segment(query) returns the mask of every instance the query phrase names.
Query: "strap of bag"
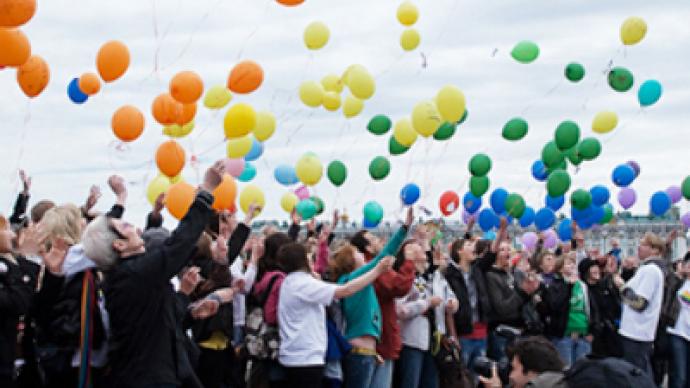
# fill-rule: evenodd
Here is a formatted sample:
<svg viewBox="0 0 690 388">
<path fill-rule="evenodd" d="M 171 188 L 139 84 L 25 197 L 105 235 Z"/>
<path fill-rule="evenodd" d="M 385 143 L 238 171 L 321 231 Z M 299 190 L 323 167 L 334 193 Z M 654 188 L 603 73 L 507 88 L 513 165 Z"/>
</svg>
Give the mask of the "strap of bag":
<svg viewBox="0 0 690 388">
<path fill-rule="evenodd" d="M 271 292 L 273 287 L 279 276 L 280 275 L 276 274 L 271 279 L 268 284 L 266 289 L 261 295 L 258 300 L 259 304 L 262 308 L 264 307 Z"/>
</svg>

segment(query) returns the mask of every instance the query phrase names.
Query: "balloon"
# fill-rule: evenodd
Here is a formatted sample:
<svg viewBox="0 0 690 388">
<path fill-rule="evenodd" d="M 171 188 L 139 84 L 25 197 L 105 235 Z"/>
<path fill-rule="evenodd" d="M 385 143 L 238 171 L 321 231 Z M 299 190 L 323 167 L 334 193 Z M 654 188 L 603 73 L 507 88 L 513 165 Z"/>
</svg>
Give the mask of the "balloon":
<svg viewBox="0 0 690 388">
<path fill-rule="evenodd" d="M 226 138 L 231 139 L 242 137 L 250 133 L 256 127 L 257 116 L 255 111 L 249 104 L 243 103 L 237 103 L 230 108 L 226 113 L 224 120 L 224 129 Z"/>
<path fill-rule="evenodd" d="M 117 138 L 124 142 L 129 142 L 137 139 L 143 132 L 145 124 L 144 114 L 134 106 L 129 105 L 125 105 L 116 110 L 112 117 L 111 126 L 113 132 Z"/>
<path fill-rule="evenodd" d="M 128 69 L 130 62 L 130 54 L 126 45 L 119 41 L 110 41 L 101 46 L 98 52 L 96 62 L 98 72 L 103 80 L 107 83 L 114 81 L 121 77 Z"/>
<path fill-rule="evenodd" d="M 496 237 L 496 233 L 492 231 L 486 231 L 482 237 L 483 240 L 494 241 Z"/>
<path fill-rule="evenodd" d="M 582 163 L 582 160 L 580 156 L 577 151 L 577 147 L 575 146 L 565 151 L 564 151 L 567 158 L 573 165 L 577 166 Z M 567 163 L 565 163 L 565 165 L 560 169 L 567 169 Z"/>
<path fill-rule="evenodd" d="M 336 186 L 339 187 L 344 183 L 347 177 L 347 169 L 344 163 L 338 160 L 334 160 L 328 165 L 327 172 L 328 179 Z"/>
<path fill-rule="evenodd" d="M 432 101 L 425 101 L 419 103 L 414 107 L 412 115 L 412 123 L 413 127 L 418 133 L 424 137 L 428 137 L 434 134 L 441 124 L 440 115 L 436 106 Z"/>
<path fill-rule="evenodd" d="M 526 204 L 524 200 L 520 195 L 515 193 L 512 193 L 507 196 L 504 206 L 506 212 L 512 217 L 517 218 L 521 218 L 524 213 L 526 209 Z"/>
<path fill-rule="evenodd" d="M 545 165 L 544 164 L 541 160 L 536 160 L 532 165 L 531 169 L 532 175 L 535 179 L 539 181 L 543 181 L 547 179 L 549 174 L 548 173 Z"/>
<path fill-rule="evenodd" d="M 243 158 L 227 158 L 224 160 L 225 172 L 235 178 L 240 176 L 244 170 L 246 162 Z"/>
<path fill-rule="evenodd" d="M 88 100 L 88 96 L 82 92 L 79 88 L 78 83 L 78 79 L 74 78 L 68 86 L 68 96 L 73 103 L 78 104 L 82 104 Z"/>
<path fill-rule="evenodd" d="M 549 228 L 554 224 L 555 220 L 555 216 L 554 212 L 550 209 L 546 208 L 542 208 L 535 214 L 535 225 L 540 232 Z"/>
<path fill-rule="evenodd" d="M 0 52 L 0 66 L 5 66 L 18 67 L 25 63 L 29 58 L 31 54 L 31 46 L 29 41 L 25 34 L 20 29 L 0 28 L 0 46 L 2 49 Z"/>
<path fill-rule="evenodd" d="M 469 224 L 470 220 L 472 220 L 476 221 L 477 215 L 468 213 L 466 210 L 463 210 L 462 218 L 464 223 L 467 224 Z"/>
<path fill-rule="evenodd" d="M 519 219 L 519 223 L 521 227 L 526 228 L 530 226 L 534 221 L 535 217 L 535 213 L 534 209 L 528 206 L 526 206 L 524 211 L 522 215 Z"/>
<path fill-rule="evenodd" d="M 191 185 L 183 181 L 171 185 L 168 190 L 165 199 L 165 205 L 171 215 L 176 219 L 181 220 L 186 215 L 194 200 L 196 193 L 196 189 Z"/>
<path fill-rule="evenodd" d="M 152 114 L 155 120 L 162 125 L 168 125 L 175 124 L 182 113 L 183 105 L 174 100 L 169 93 L 162 93 L 155 98 L 152 104 Z"/>
<path fill-rule="evenodd" d="M 592 202 L 592 198 L 591 194 L 587 191 L 583 189 L 576 189 L 571 195 L 570 199 L 571 205 L 575 208 L 579 210 L 583 210 L 589 207 Z"/>
<path fill-rule="evenodd" d="M 197 102 L 203 93 L 203 82 L 199 75 L 192 71 L 183 71 L 176 74 L 171 80 L 169 84 L 169 91 L 171 96 L 177 101 L 183 104 L 191 104 Z"/>
<path fill-rule="evenodd" d="M 650 200 L 650 208 L 652 213 L 657 216 L 661 216 L 665 214 L 670 208 L 672 202 L 670 196 L 666 192 L 662 191 L 656 191 L 652 196 Z"/>
<path fill-rule="evenodd" d="M 660 98 L 662 94 L 662 85 L 656 80 L 646 80 L 640 87 L 638 91 L 638 100 L 641 106 L 644 107 L 652 105 L 656 103 Z"/>
<path fill-rule="evenodd" d="M 565 196 L 551 197 L 548 193 L 545 197 L 545 205 L 548 209 L 549 208 L 555 212 L 561 209 L 565 202 Z"/>
<path fill-rule="evenodd" d="M 681 186 L 681 190 L 684 198 L 688 200 L 690 200 L 690 176 L 687 176 L 682 182 Z"/>
<path fill-rule="evenodd" d="M 303 39 L 306 47 L 311 50 L 317 50 L 322 48 L 328 43 L 330 35 L 330 31 L 328 27 L 322 22 L 315 21 L 309 24 L 304 30 Z"/>
<path fill-rule="evenodd" d="M 535 249 L 538 239 L 538 236 L 533 232 L 527 232 L 522 235 L 521 241 L 523 246 L 525 250 L 527 250 L 531 251 Z"/>
<path fill-rule="evenodd" d="M 275 131 L 276 127 L 276 120 L 274 115 L 269 112 L 262 111 L 256 113 L 256 121 L 255 126 L 253 130 L 253 134 L 258 141 L 263 142 L 267 140 L 272 136 Z"/>
<path fill-rule="evenodd" d="M 402 188 L 400 193 L 400 197 L 402 202 L 405 206 L 409 206 L 415 204 L 419 198 L 421 194 L 421 190 L 418 185 L 413 183 L 409 183 Z"/>
<path fill-rule="evenodd" d="M 173 140 L 169 140 L 159 145 L 155 157 L 157 166 L 161 173 L 169 177 L 175 177 L 181 172 L 185 164 L 186 158 L 184 149 L 179 144 Z"/>
<path fill-rule="evenodd" d="M 625 163 L 630 166 L 635 172 L 635 177 L 639 176 L 641 170 L 639 164 L 636 162 L 631 160 Z"/>
<path fill-rule="evenodd" d="M 601 207 L 604 211 L 604 216 L 600 219 L 599 223 L 603 225 L 608 223 L 612 220 L 613 216 L 613 206 L 608 203 Z"/>
<path fill-rule="evenodd" d="M 341 104 L 341 99 L 339 94 L 335 92 L 324 92 L 323 99 L 322 103 L 325 109 L 329 111 L 336 111 L 340 108 Z"/>
<path fill-rule="evenodd" d="M 163 175 L 159 175 L 151 181 L 148 185 L 146 194 L 149 202 L 153 207 L 159 195 L 166 193 L 171 185 L 169 178 Z"/>
<path fill-rule="evenodd" d="M 334 74 L 330 74 L 321 79 L 321 84 L 326 92 L 334 92 L 338 93 L 338 94 L 342 92 L 344 84 L 340 77 Z"/>
<path fill-rule="evenodd" d="M 313 196 L 308 199 L 310 200 L 315 204 L 316 210 L 316 215 L 321 215 L 325 208 L 325 204 L 319 197 Z"/>
<path fill-rule="evenodd" d="M 558 147 L 554 140 L 546 143 L 542 150 L 541 159 L 546 167 L 552 168 L 562 163 L 565 159 L 565 157 Z"/>
<path fill-rule="evenodd" d="M 621 67 L 614 67 L 608 74 L 608 82 L 611 87 L 616 91 L 621 92 L 626 92 L 632 87 L 634 82 L 634 78 L 632 74 L 628 69 Z"/>
<path fill-rule="evenodd" d="M 452 137 L 456 130 L 456 125 L 450 122 L 444 122 L 436 131 L 433 136 L 435 140 L 446 140 Z"/>
<path fill-rule="evenodd" d="M 255 139 L 252 139 L 252 145 L 250 150 L 244 157 L 246 161 L 254 161 L 260 158 L 263 153 L 264 149 L 263 144 Z"/>
<path fill-rule="evenodd" d="M 357 67 L 353 67 L 348 73 L 348 84 L 350 91 L 354 97 L 356 97 L 361 100 L 366 100 L 372 97 L 376 88 L 375 82 L 373 77 L 362 65 Z"/>
<path fill-rule="evenodd" d="M 300 85 L 299 92 L 299 96 L 301 101 L 307 106 L 315 108 L 321 106 L 325 92 L 321 84 L 315 81 L 305 81 Z"/>
<path fill-rule="evenodd" d="M 489 208 L 485 208 L 479 213 L 478 218 L 478 223 L 482 231 L 486 232 L 492 229 L 496 225 L 496 221 L 498 218 L 497 214 L 493 210 Z"/>
<path fill-rule="evenodd" d="M 635 178 L 635 173 L 633 169 L 629 165 L 625 164 L 621 164 L 614 169 L 612 173 L 612 180 L 615 185 L 619 187 L 626 187 L 632 183 Z"/>
<path fill-rule="evenodd" d="M 257 215 L 261 212 L 265 205 L 265 199 L 264 194 L 260 188 L 256 185 L 250 184 L 244 188 L 240 194 L 239 200 L 241 208 L 245 214 L 248 213 L 250 205 L 254 203 L 256 207 L 254 214 Z"/>
<path fill-rule="evenodd" d="M 283 185 L 288 186 L 300 182 L 293 167 L 285 164 L 283 164 L 276 167 L 274 171 L 274 176 L 277 182 Z"/>
<path fill-rule="evenodd" d="M 578 82 L 584 78 L 585 73 L 585 69 L 581 64 L 572 62 L 568 64 L 565 69 L 565 76 L 569 81 L 574 82 Z"/>
<path fill-rule="evenodd" d="M 474 196 L 471 192 L 467 192 L 463 198 L 463 206 L 468 213 L 473 214 L 477 212 L 482 205 L 482 201 L 481 197 Z"/>
<path fill-rule="evenodd" d="M 562 170 L 556 170 L 551 173 L 548 178 L 547 183 L 547 191 L 549 196 L 554 197 L 559 197 L 563 195 L 568 191 L 570 187 L 571 181 L 570 177 L 566 171 Z"/>
<path fill-rule="evenodd" d="M 681 217 L 682 224 L 683 223 L 686 228 L 690 228 L 690 212 L 686 213 Z"/>
<path fill-rule="evenodd" d="M 417 30 L 413 28 L 407 28 L 402 32 L 400 39 L 400 44 L 402 48 L 406 51 L 411 51 L 415 49 L 419 46 L 421 40 L 421 36 Z"/>
<path fill-rule="evenodd" d="M 439 207 L 441 212 L 444 216 L 448 216 L 454 213 L 457 209 L 459 205 L 459 197 L 455 192 L 451 191 L 445 191 L 441 196 L 439 200 Z"/>
<path fill-rule="evenodd" d="M 470 160 L 468 165 L 469 171 L 473 176 L 485 176 L 490 171 L 492 163 L 490 158 L 486 154 L 478 153 L 473 156 Z"/>
<path fill-rule="evenodd" d="M 394 137 L 389 138 L 389 152 L 393 155 L 397 155 L 405 153 L 410 148 L 401 145 L 396 141 Z"/>
<path fill-rule="evenodd" d="M 598 113 L 594 118 L 592 123 L 592 127 L 593 131 L 600 134 L 604 134 L 609 132 L 613 130 L 617 126 L 618 122 L 618 117 L 616 113 L 611 111 L 603 111 Z"/>
<path fill-rule="evenodd" d="M 458 125 L 464 123 L 466 120 L 468 116 L 468 109 L 466 108 L 464 113 L 462 117 L 457 123 Z"/>
<path fill-rule="evenodd" d="M 25 63 L 18 67 L 16 76 L 18 84 L 26 96 L 31 98 L 39 95 L 46 87 L 50 79 L 50 71 L 48 65 L 42 57 L 33 54 Z"/>
<path fill-rule="evenodd" d="M 247 135 L 239 138 L 228 139 L 226 146 L 226 153 L 228 158 L 242 158 L 250 152 L 253 143 L 253 139 L 251 135 Z"/>
<path fill-rule="evenodd" d="M 381 180 L 385 178 L 390 172 L 390 167 L 391 169 L 390 162 L 385 157 L 381 156 L 377 156 L 370 162 L 369 169 L 369 173 L 371 177 L 375 180 Z"/>
<path fill-rule="evenodd" d="M 231 101 L 232 97 L 232 93 L 223 85 L 216 85 L 207 90 L 203 102 L 204 106 L 210 109 L 220 109 L 224 107 Z"/>
<path fill-rule="evenodd" d="M 176 125 L 186 125 L 194 119 L 197 110 L 196 103 L 192 103 L 190 104 L 182 104 L 180 112 L 176 120 Z"/>
<path fill-rule="evenodd" d="M 170 137 L 175 138 L 182 138 L 190 134 L 192 130 L 193 130 L 195 126 L 195 122 L 193 120 L 188 123 L 184 125 L 174 124 L 163 128 L 163 134 Z"/>
<path fill-rule="evenodd" d="M 292 6 L 296 6 L 303 3 L 305 1 L 303 0 L 275 0 L 279 3 L 285 6 L 292 7 Z"/>
<path fill-rule="evenodd" d="M 220 184 L 213 191 L 214 201 L 211 207 L 217 210 L 231 210 L 234 206 L 237 193 L 237 186 L 235 180 L 229 174 L 224 174 Z"/>
<path fill-rule="evenodd" d="M 391 119 L 384 115 L 377 115 L 372 118 L 367 125 L 367 129 L 372 133 L 377 135 L 381 135 L 387 133 L 391 129 L 392 125 Z"/>
<path fill-rule="evenodd" d="M 294 193 L 290 192 L 286 192 L 281 198 L 281 207 L 285 212 L 290 213 L 292 212 L 299 200 L 297 196 Z"/>
<path fill-rule="evenodd" d="M 454 123 L 460 120 L 465 112 L 466 106 L 465 96 L 460 89 L 452 85 L 447 85 L 440 89 L 436 96 L 435 101 L 437 109 L 441 116 L 442 121 Z"/>
<path fill-rule="evenodd" d="M 78 85 L 80 90 L 89 96 L 96 94 L 100 89 L 101 85 L 100 84 L 100 80 L 95 73 L 85 73 L 79 78 Z"/>
<path fill-rule="evenodd" d="M 302 183 L 308 186 L 313 186 L 319 182 L 323 173 L 323 167 L 317 156 L 313 154 L 304 154 L 298 161 L 295 168 L 296 174 Z"/>
<path fill-rule="evenodd" d="M 645 21 L 641 18 L 637 17 L 630 17 L 625 20 L 621 26 L 620 33 L 620 37 L 623 44 L 628 45 L 633 45 L 639 42 L 643 39 L 646 34 L 647 30 L 647 25 Z"/>
<path fill-rule="evenodd" d="M 522 118 L 517 117 L 510 120 L 505 124 L 503 128 L 502 135 L 504 139 L 512 141 L 516 141 L 524 138 L 528 131 L 528 123 Z"/>
<path fill-rule="evenodd" d="M 618 195 L 618 200 L 620 205 L 626 210 L 633 206 L 636 201 L 636 194 L 633 188 L 626 187 L 622 188 Z"/>
<path fill-rule="evenodd" d="M 240 94 L 247 94 L 252 92 L 259 88 L 262 83 L 264 78 L 264 74 L 263 70 L 259 64 L 250 60 L 246 60 L 237 64 L 231 71 L 227 82 L 227 86 L 230 91 Z"/>
<path fill-rule="evenodd" d="M 373 223 L 367 220 L 368 219 L 363 219 L 362 224 L 362 228 L 368 229 L 372 229 L 377 227 L 379 223 Z"/>
<path fill-rule="evenodd" d="M 401 3 L 397 11 L 397 18 L 399 22 L 403 25 L 408 27 L 413 25 L 417 22 L 419 15 L 419 11 L 416 5 L 409 1 L 404 1 L 406 2 Z"/>
<path fill-rule="evenodd" d="M 239 181 L 244 182 L 248 182 L 255 178 L 257 171 L 255 167 L 250 163 L 247 162 L 243 171 L 237 178 Z"/>
<path fill-rule="evenodd" d="M 561 241 L 566 242 L 571 240 L 572 238 L 572 220 L 566 218 L 561 221 L 558 225 L 557 229 L 558 237 Z"/>
<path fill-rule="evenodd" d="M 302 185 L 303 186 L 298 187 L 294 192 L 300 200 L 303 200 L 309 198 L 310 195 L 309 192 L 308 188 L 306 186 Z"/>
<path fill-rule="evenodd" d="M 36 9 L 36 0 L 4 0 L 0 8 L 0 27 L 17 27 L 26 23 L 34 16 Z"/>
<path fill-rule="evenodd" d="M 343 113 L 346 118 L 351 118 L 356 116 L 363 110 L 364 106 L 363 101 L 355 97 L 348 95 L 345 99 L 343 106 Z"/>
<path fill-rule="evenodd" d="M 398 144 L 405 147 L 410 147 L 416 141 L 418 134 L 413 128 L 412 125 L 411 120 L 407 118 L 404 118 L 397 121 L 394 126 L 393 137 Z"/>
<path fill-rule="evenodd" d="M 579 156 L 584 160 L 592 160 L 599 156 L 601 152 L 601 145 L 599 141 L 595 138 L 584 138 L 578 145 L 577 151 Z"/>
<path fill-rule="evenodd" d="M 492 209 L 498 214 L 502 214 L 505 210 L 505 203 L 508 197 L 508 193 L 505 189 L 501 188 L 496 188 L 492 193 L 490 197 L 490 202 Z"/>
<path fill-rule="evenodd" d="M 486 176 L 480 177 L 472 176 L 469 183 L 470 189 L 473 195 L 477 197 L 481 197 L 485 193 L 486 193 L 488 189 L 490 184 L 490 179 Z"/>
<path fill-rule="evenodd" d="M 605 186 L 601 185 L 596 185 L 590 189 L 591 199 L 592 203 L 596 206 L 602 206 L 609 201 L 610 197 L 610 192 Z"/>
<path fill-rule="evenodd" d="M 578 143 L 580 135 L 580 130 L 578 126 L 575 122 L 571 121 L 565 121 L 559 124 L 555 132 L 555 143 L 559 150 L 564 151 L 569 149 L 573 147 Z"/>
<path fill-rule="evenodd" d="M 364 205 L 363 212 L 364 218 L 371 223 L 375 224 L 379 222 L 383 219 L 384 211 L 382 207 L 378 202 L 374 201 L 369 201 Z"/>
<path fill-rule="evenodd" d="M 546 249 L 552 249 L 556 247 L 558 240 L 556 232 L 552 229 L 549 229 L 544 232 L 544 236 L 543 247 Z"/>
<path fill-rule="evenodd" d="M 517 61 L 521 63 L 526 64 L 530 63 L 536 60 L 539 54 L 539 48 L 534 42 L 528 41 L 521 41 L 513 48 L 511 52 L 511 56 Z"/>
</svg>

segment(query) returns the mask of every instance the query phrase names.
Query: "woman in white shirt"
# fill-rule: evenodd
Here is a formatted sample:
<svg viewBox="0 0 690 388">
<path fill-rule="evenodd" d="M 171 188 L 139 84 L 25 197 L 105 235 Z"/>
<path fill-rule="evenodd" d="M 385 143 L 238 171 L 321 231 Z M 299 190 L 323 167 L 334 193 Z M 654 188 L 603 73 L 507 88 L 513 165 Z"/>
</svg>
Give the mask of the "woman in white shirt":
<svg viewBox="0 0 690 388">
<path fill-rule="evenodd" d="M 373 282 L 381 274 L 390 269 L 393 262 L 393 257 L 386 257 L 372 270 L 360 277 L 341 285 L 324 282 L 314 277 L 305 247 L 296 243 L 291 243 L 280 248 L 277 255 L 282 268 L 287 275 L 281 285 L 278 309 L 278 323 L 280 335 L 279 361 L 287 370 L 287 386 L 304 388 L 313 387 L 321 387 L 327 347 L 327 334 L 325 308 L 336 298 L 344 298 L 352 295 Z"/>
</svg>

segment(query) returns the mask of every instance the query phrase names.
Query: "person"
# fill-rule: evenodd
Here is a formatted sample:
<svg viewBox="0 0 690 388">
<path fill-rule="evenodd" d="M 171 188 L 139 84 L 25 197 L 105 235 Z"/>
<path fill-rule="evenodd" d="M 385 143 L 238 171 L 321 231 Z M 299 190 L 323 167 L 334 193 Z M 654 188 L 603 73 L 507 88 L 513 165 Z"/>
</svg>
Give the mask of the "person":
<svg viewBox="0 0 690 388">
<path fill-rule="evenodd" d="M 685 388 L 690 387 L 690 380 L 688 376 L 690 369 L 690 260 L 679 260 L 678 272 L 667 276 L 666 291 L 669 295 L 662 308 L 660 325 L 665 326 L 667 331 L 670 351 L 669 380 L 668 388 Z"/>
<path fill-rule="evenodd" d="M 591 353 L 598 357 L 622 357 L 619 333 L 617 331 L 620 320 L 621 310 L 621 302 L 618 288 L 610 280 L 611 276 L 603 277 L 601 269 L 594 260 L 588 258 L 582 261 L 578 268 L 580 279 L 586 282 L 589 295 L 590 307 L 590 327 L 592 334 Z"/>
</svg>

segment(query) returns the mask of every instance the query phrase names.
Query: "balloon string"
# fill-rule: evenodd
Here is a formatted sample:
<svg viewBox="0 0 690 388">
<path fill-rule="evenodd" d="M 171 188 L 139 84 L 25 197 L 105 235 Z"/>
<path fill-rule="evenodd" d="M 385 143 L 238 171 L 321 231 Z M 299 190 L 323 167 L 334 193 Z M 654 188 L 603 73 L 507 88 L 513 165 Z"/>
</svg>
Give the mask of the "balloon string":
<svg viewBox="0 0 690 388">
<path fill-rule="evenodd" d="M 248 43 L 251 39 L 260 29 L 264 25 L 261 23 L 257 23 L 256 27 L 250 32 L 244 40 L 236 58 L 239 61 L 242 57 L 244 53 L 246 47 Z M 270 10 L 271 1 L 267 1 L 263 16 L 260 20 L 268 20 L 267 15 Z M 221 0 L 218 2 L 223 1 Z"/>
</svg>

